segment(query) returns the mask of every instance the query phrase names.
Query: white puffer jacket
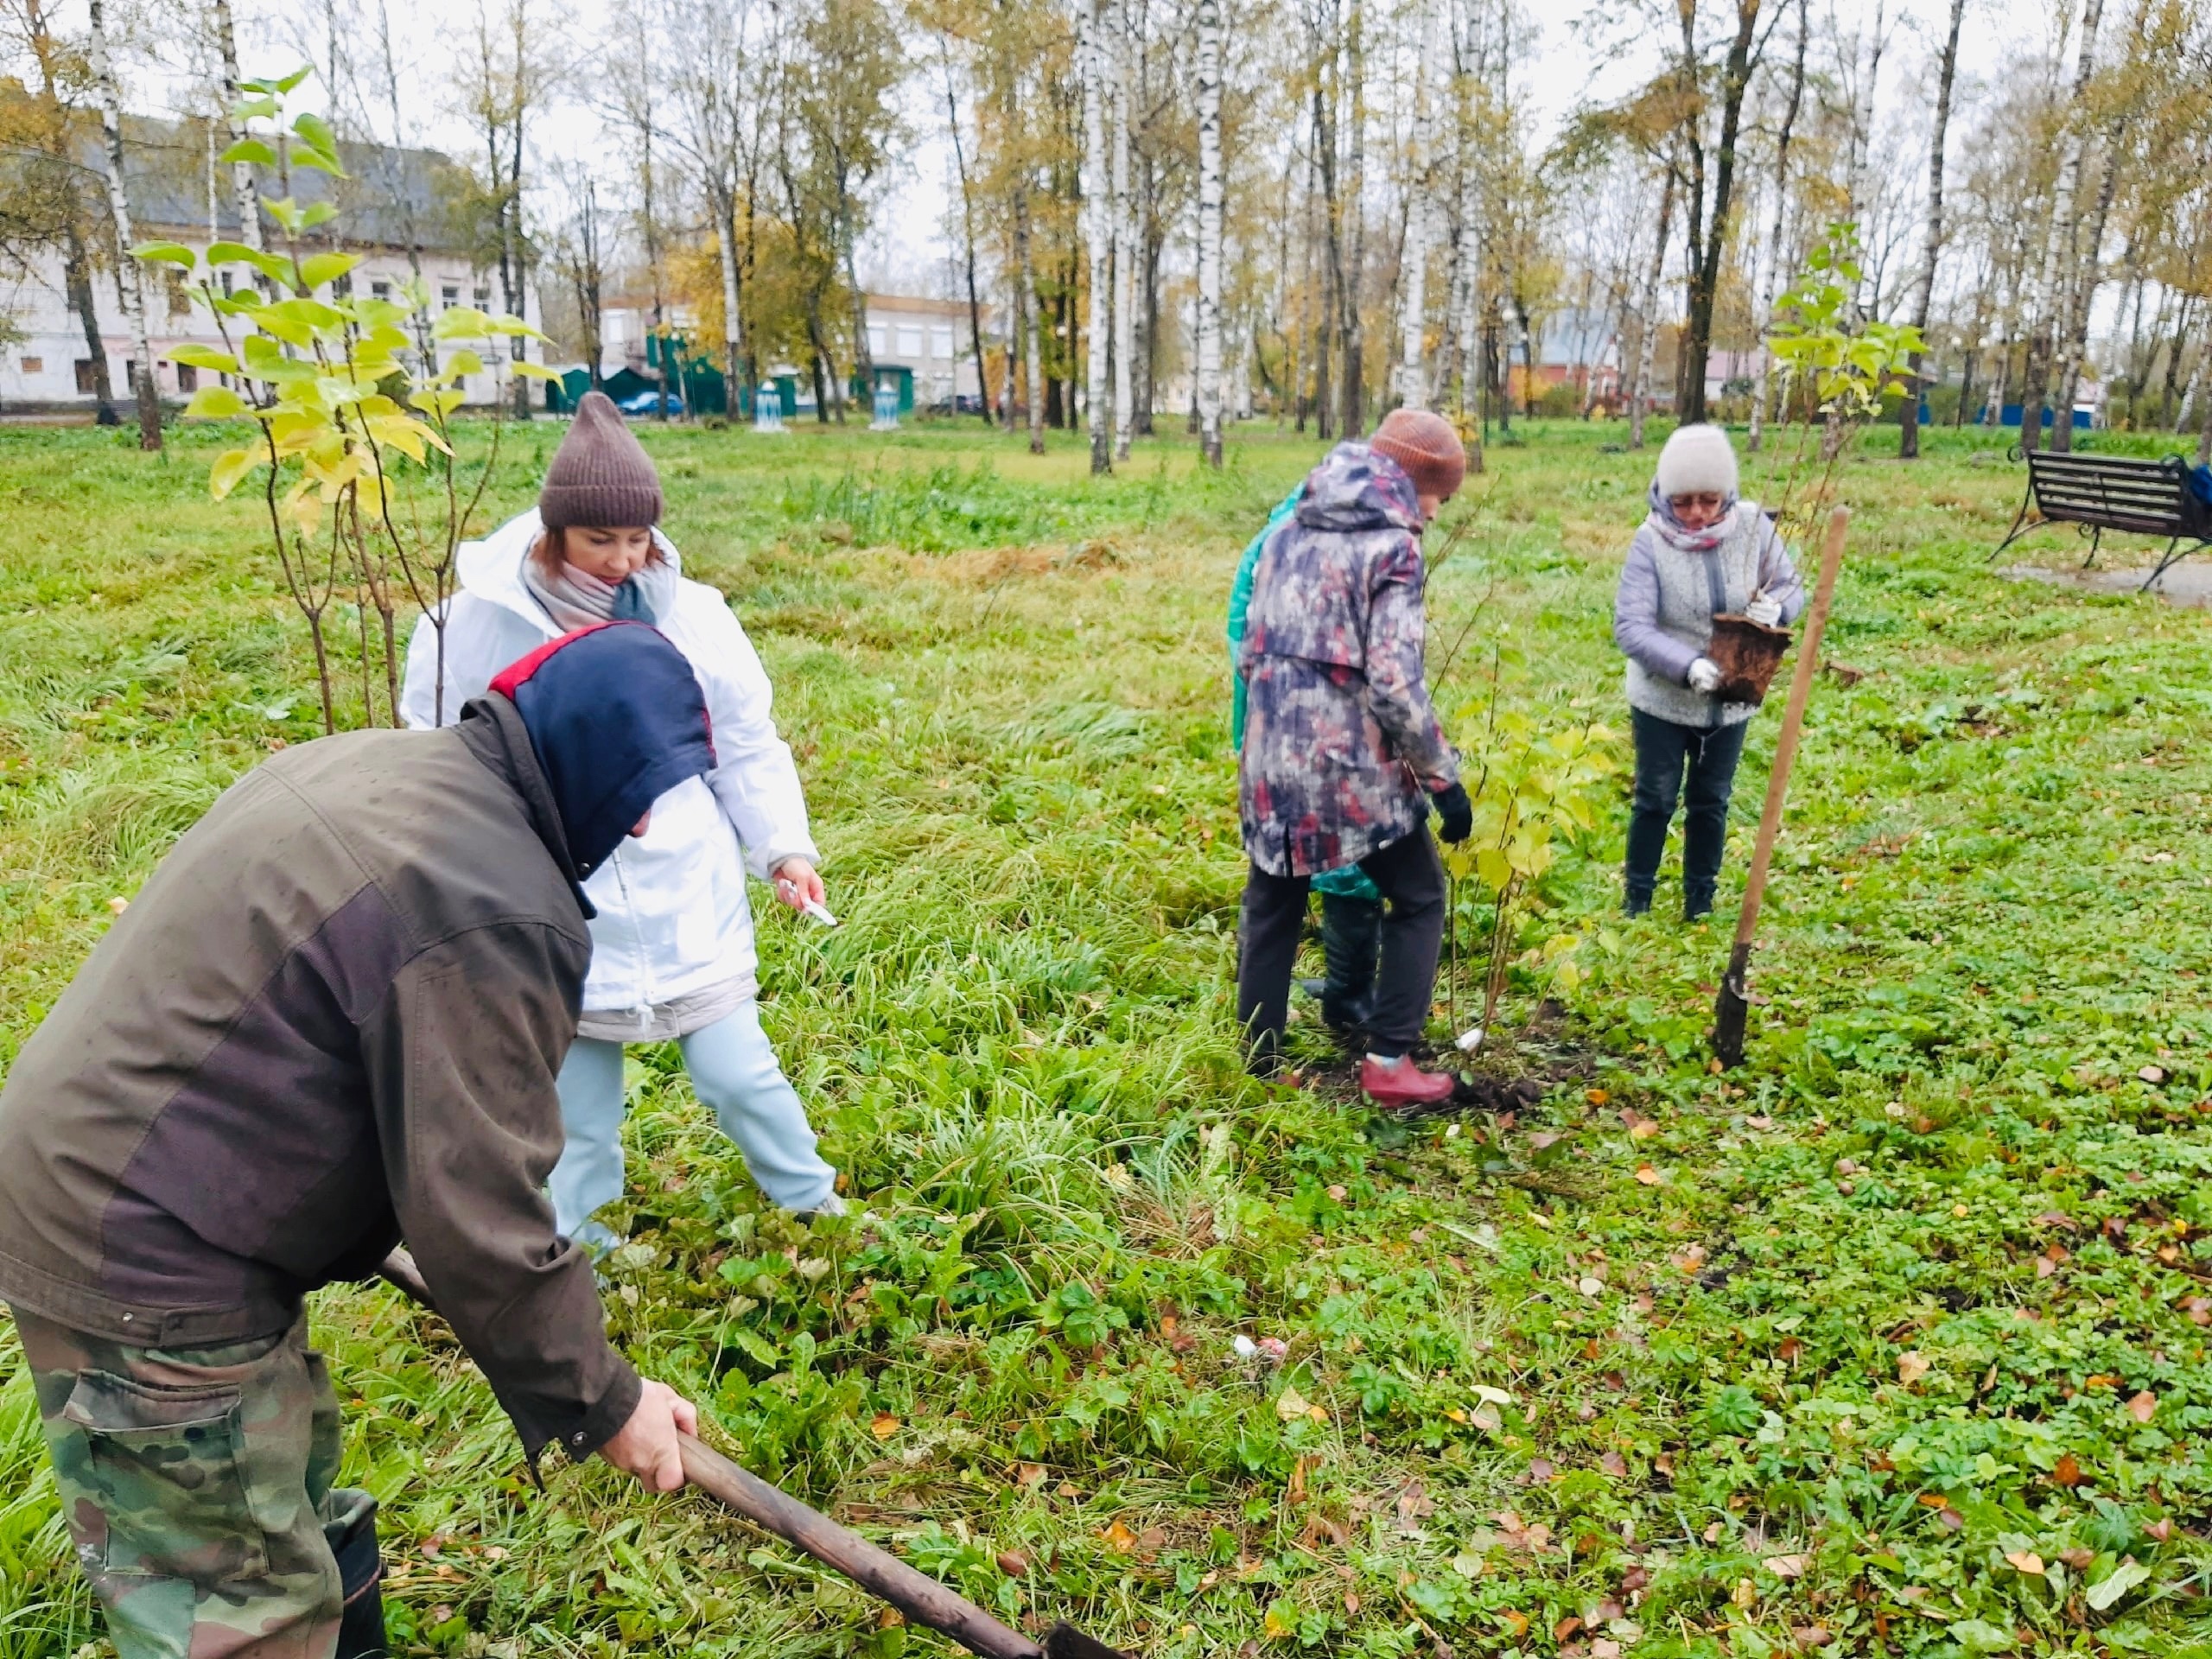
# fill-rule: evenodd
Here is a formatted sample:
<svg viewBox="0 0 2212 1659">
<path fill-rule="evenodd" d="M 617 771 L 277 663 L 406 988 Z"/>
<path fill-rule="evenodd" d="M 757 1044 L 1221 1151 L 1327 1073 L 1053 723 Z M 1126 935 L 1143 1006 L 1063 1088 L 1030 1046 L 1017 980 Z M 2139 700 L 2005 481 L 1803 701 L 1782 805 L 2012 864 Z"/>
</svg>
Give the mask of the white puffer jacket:
<svg viewBox="0 0 2212 1659">
<path fill-rule="evenodd" d="M 818 858 L 793 757 L 773 723 L 771 685 L 755 652 L 721 593 L 681 575 L 677 550 L 656 530 L 658 550 L 679 572 L 672 610 L 657 626 L 689 658 L 705 694 L 718 766 L 712 773 L 677 785 L 655 802 L 646 836 L 626 842 L 584 884 L 598 916 L 589 924 L 594 948 L 582 1006 L 594 1014 L 641 1010 L 738 978 L 752 984 L 758 963 L 744 878 L 747 869 L 763 880 L 785 857 Z M 458 584 L 446 626 L 442 722 L 435 717 L 438 642 L 429 616 L 420 618 L 410 644 L 400 711 L 408 726 L 421 728 L 454 721 L 465 702 L 483 694 L 499 671 L 562 632 L 524 585 L 522 564 L 542 528 L 534 508 L 458 550 Z"/>
</svg>

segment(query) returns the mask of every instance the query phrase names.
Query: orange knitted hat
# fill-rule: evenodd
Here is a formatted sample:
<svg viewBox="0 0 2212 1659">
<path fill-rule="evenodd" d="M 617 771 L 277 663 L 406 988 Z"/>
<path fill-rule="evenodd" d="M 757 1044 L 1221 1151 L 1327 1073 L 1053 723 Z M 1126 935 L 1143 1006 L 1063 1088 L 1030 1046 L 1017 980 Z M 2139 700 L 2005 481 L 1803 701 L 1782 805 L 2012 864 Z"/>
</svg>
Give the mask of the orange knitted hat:
<svg viewBox="0 0 2212 1659">
<path fill-rule="evenodd" d="M 1463 483 L 1466 467 L 1465 449 L 1458 434 L 1446 419 L 1431 411 L 1401 407 L 1387 415 L 1370 441 L 1370 447 L 1395 459 L 1413 479 L 1418 493 L 1448 500 Z"/>
</svg>

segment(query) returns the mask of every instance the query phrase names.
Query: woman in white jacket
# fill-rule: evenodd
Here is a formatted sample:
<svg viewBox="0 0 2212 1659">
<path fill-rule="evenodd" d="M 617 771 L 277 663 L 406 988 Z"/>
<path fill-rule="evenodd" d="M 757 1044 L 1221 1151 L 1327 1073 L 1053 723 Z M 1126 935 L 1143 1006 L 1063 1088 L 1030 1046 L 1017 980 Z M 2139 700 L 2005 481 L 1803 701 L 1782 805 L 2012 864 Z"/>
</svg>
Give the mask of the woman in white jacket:
<svg viewBox="0 0 2212 1659">
<path fill-rule="evenodd" d="M 713 1110 L 770 1202 L 796 1212 L 841 1212 L 834 1170 L 820 1157 L 804 1111 L 759 1021 L 754 937 L 744 880 L 749 869 L 796 911 L 824 896 L 799 778 L 772 719 L 771 683 L 721 593 L 682 576 L 677 550 L 656 527 L 663 503 L 656 470 L 607 397 L 588 394 L 548 473 L 537 507 L 461 549 L 442 646 L 429 616 L 419 620 L 410 645 L 401 714 L 412 728 L 447 724 L 509 664 L 572 630 L 612 620 L 647 620 L 688 658 L 705 692 L 717 763 L 714 772 L 671 790 L 655 803 L 645 834 L 626 842 L 587 881 L 593 950 L 578 1035 L 558 1079 L 567 1143 L 549 1185 L 561 1231 L 599 1250 L 619 1241 L 592 1215 L 622 1193 L 623 1044 L 678 1040 L 698 1098 Z"/>
</svg>

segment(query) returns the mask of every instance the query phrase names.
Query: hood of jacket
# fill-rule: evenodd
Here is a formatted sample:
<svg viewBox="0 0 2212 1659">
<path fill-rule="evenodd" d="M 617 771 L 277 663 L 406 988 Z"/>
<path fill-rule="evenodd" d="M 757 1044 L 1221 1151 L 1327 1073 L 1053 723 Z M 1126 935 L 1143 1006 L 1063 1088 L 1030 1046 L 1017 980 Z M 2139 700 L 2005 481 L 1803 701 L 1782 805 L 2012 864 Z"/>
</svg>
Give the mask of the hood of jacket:
<svg viewBox="0 0 2212 1659">
<path fill-rule="evenodd" d="M 1295 518 L 1300 524 L 1313 529 L 1343 533 L 1397 528 L 1417 536 L 1425 528 L 1413 480 L 1395 460 L 1358 442 L 1345 442 L 1334 448 L 1309 474 Z"/>
<path fill-rule="evenodd" d="M 524 562 L 544 528 L 534 506 L 505 523 L 482 539 L 463 543 L 457 553 L 455 569 L 461 588 L 526 619 L 550 639 L 563 632 L 530 592 L 523 578 Z M 652 531 L 656 548 L 677 577 L 682 575 L 681 556 L 673 543 L 656 525 Z"/>
<path fill-rule="evenodd" d="M 582 629 L 546 644 L 503 671 L 492 683 L 491 691 L 511 700 L 522 720 L 553 801 L 577 876 L 587 879 L 669 789 L 715 770 L 715 751 L 703 693 L 686 657 L 658 631 L 638 622 L 608 622 Z"/>
</svg>

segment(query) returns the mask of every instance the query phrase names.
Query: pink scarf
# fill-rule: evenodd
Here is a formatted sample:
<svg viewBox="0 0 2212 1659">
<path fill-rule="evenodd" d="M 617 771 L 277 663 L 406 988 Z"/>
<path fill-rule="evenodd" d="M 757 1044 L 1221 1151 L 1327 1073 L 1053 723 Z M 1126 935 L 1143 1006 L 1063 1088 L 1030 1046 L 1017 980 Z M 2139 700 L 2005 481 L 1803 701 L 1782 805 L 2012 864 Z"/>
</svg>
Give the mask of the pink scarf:
<svg viewBox="0 0 2212 1659">
<path fill-rule="evenodd" d="M 1740 497 L 1732 490 L 1725 498 L 1721 514 L 1711 525 L 1694 531 L 1681 523 L 1655 480 L 1649 493 L 1649 516 L 1648 522 L 1657 535 L 1677 550 L 1706 554 L 1718 548 L 1733 530 L 1735 511 Z"/>
</svg>

